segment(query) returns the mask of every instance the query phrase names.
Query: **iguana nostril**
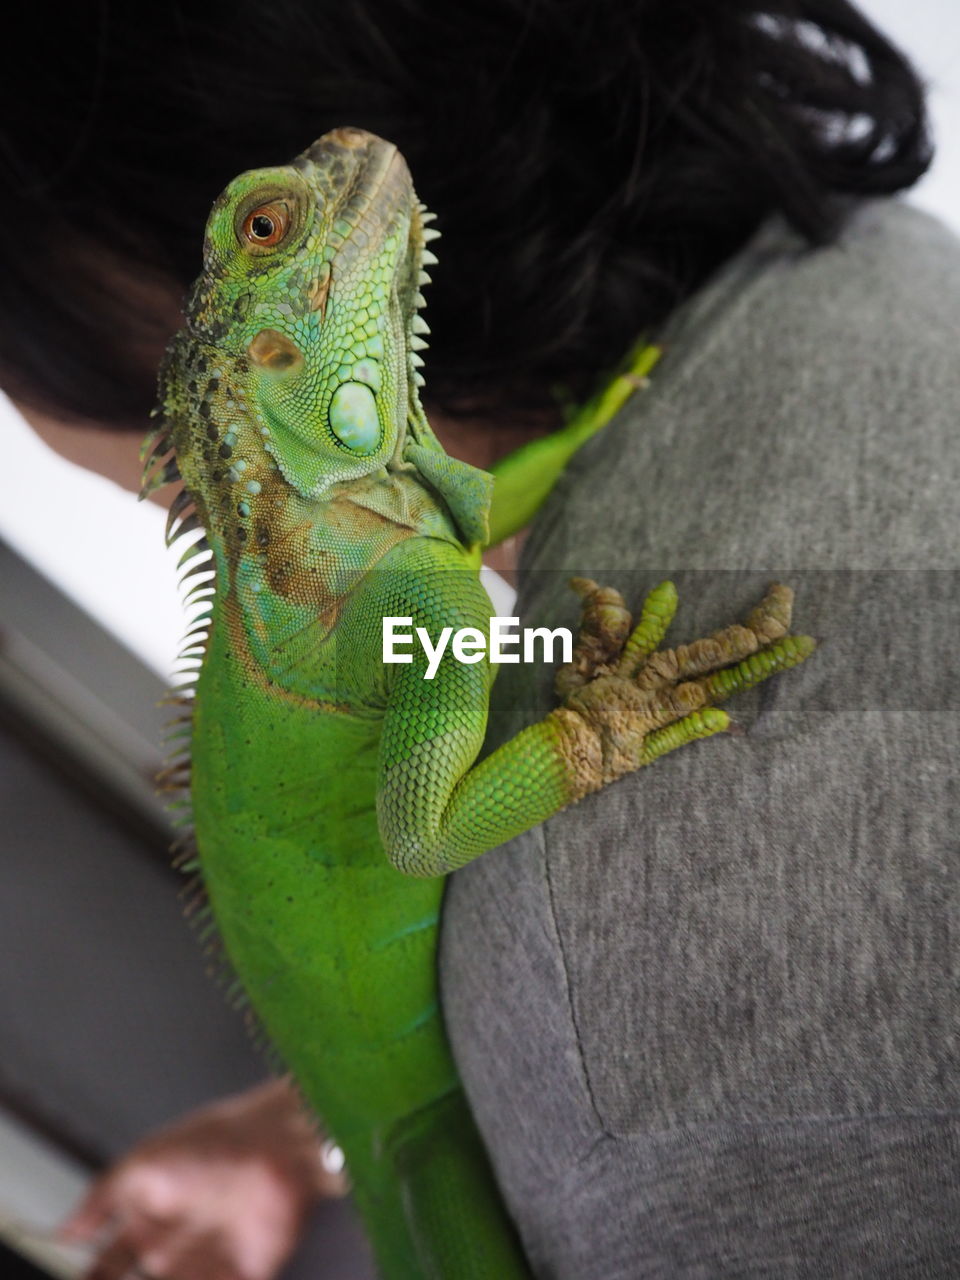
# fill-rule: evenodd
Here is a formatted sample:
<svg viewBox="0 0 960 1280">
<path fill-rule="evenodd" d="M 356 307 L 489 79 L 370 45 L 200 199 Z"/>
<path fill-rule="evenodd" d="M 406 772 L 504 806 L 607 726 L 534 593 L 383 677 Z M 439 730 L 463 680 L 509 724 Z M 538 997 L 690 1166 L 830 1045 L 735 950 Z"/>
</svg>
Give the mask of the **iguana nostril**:
<svg viewBox="0 0 960 1280">
<path fill-rule="evenodd" d="M 367 131 L 352 126 L 344 126 L 331 131 L 325 136 L 329 141 L 337 144 L 344 148 L 353 150 L 365 147 L 372 143 L 379 143 L 381 140 Z"/>
<path fill-rule="evenodd" d="M 259 367 L 277 373 L 287 372 L 303 365 L 303 356 L 299 349 L 289 338 L 275 330 L 265 329 L 256 335 L 247 348 L 247 353 L 253 363 Z"/>
</svg>

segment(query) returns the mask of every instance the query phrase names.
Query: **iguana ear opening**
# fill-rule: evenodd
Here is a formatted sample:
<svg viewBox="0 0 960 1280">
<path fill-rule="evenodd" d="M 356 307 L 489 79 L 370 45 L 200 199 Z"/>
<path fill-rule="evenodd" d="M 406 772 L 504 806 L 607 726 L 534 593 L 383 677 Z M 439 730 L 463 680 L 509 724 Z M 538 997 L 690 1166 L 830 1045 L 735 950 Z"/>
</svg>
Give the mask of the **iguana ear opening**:
<svg viewBox="0 0 960 1280">
<path fill-rule="evenodd" d="M 437 447 L 431 448 L 408 439 L 403 450 L 403 460 L 413 465 L 421 476 L 440 496 L 449 509 L 464 543 L 469 548 L 486 546 L 489 535 L 488 519 L 494 481 L 489 473 L 451 457 Z"/>
</svg>

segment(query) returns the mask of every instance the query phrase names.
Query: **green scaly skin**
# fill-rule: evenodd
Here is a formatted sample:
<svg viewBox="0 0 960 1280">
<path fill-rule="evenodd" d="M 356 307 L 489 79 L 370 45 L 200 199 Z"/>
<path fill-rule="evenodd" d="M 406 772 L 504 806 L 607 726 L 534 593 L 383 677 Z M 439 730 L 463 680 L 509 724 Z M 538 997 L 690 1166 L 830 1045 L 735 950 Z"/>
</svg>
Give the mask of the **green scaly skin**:
<svg viewBox="0 0 960 1280">
<path fill-rule="evenodd" d="M 438 1009 L 436 942 L 444 874 L 668 750 L 726 727 L 726 716 L 707 705 L 804 658 L 813 642 L 789 635 L 790 592 L 776 587 L 745 624 L 678 650 L 657 650 L 676 603 L 671 583 L 652 591 L 636 628 L 617 593 L 577 579 L 585 614 L 574 660 L 558 673 L 561 706 L 475 766 L 486 723 L 491 667 L 444 659 L 434 680 L 424 680 L 425 659 L 385 666 L 380 653 L 382 616 L 409 616 L 435 639 L 442 626 L 487 628 L 490 607 L 478 579 L 480 549 L 487 540 L 492 477 L 446 456 L 427 423 L 418 396 L 427 220 L 396 148 L 356 129 L 328 133 L 288 166 L 240 175 L 217 201 L 208 222 L 203 269 L 162 370 L 160 421 L 148 444 L 148 487 L 181 475 L 185 488 L 172 513 L 173 535 L 199 522 L 212 550 L 216 588 L 187 650 L 203 658 L 191 703 L 192 813 L 204 882 L 227 953 L 269 1035 L 343 1152 L 383 1276 L 506 1279 L 530 1274 L 459 1085 Z M 522 498 L 545 470 L 557 475 L 566 457 L 615 410 L 657 354 L 646 348 L 623 377 L 554 438 L 499 469 L 493 524 L 499 538 L 533 514 Z"/>
</svg>

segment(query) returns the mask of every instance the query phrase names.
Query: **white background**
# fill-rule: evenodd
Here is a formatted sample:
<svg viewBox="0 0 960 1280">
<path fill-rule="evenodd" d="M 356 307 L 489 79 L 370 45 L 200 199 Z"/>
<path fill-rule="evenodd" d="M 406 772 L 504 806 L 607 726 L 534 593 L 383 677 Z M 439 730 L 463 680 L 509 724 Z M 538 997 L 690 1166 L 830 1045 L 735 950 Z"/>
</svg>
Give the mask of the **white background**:
<svg viewBox="0 0 960 1280">
<path fill-rule="evenodd" d="M 163 675 L 167 675 L 184 627 L 174 580 L 174 559 L 164 551 L 162 533 L 165 515 L 150 503 L 140 503 L 110 482 L 66 463 L 42 444 L 0 396 L 0 414 L 5 478 L 0 514 L 0 534 Z M 938 155 L 932 171 L 911 193 L 910 200 L 940 215 L 960 230 L 960 2 L 956 0 L 869 0 L 861 7 L 911 55 L 928 84 Z"/>
</svg>

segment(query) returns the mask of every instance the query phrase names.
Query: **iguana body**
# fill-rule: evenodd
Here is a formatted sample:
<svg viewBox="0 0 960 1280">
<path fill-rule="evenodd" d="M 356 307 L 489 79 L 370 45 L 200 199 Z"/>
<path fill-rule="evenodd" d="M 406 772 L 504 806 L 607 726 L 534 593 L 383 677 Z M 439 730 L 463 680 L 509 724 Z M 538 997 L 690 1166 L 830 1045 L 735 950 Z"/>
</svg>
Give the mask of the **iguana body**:
<svg viewBox="0 0 960 1280">
<path fill-rule="evenodd" d="M 700 707 L 805 657 L 811 642 L 787 635 L 789 595 L 780 588 L 742 625 L 689 648 L 653 655 L 673 609 L 669 583 L 652 593 L 636 631 L 616 594 L 581 582 L 586 620 L 574 661 L 560 673 L 564 703 L 476 766 L 485 731 L 491 668 L 445 658 L 434 680 L 423 679 L 426 658 L 387 667 L 381 657 L 383 616 L 408 616 L 435 638 L 442 626 L 486 628 L 490 607 L 476 573 L 487 530 L 491 477 L 444 455 L 426 422 L 417 394 L 426 219 L 396 149 L 358 130 L 339 130 L 319 140 L 290 166 L 241 175 L 216 202 L 208 225 L 204 265 L 161 377 L 161 422 L 151 442 L 155 460 L 172 444 L 177 460 L 160 463 L 155 477 L 183 476 L 185 495 L 173 515 L 189 524 L 191 502 L 212 548 L 217 587 L 195 647 L 203 656 L 192 711 L 192 810 L 202 872 L 226 951 L 267 1031 L 340 1146 L 384 1276 L 506 1279 L 528 1273 L 457 1081 L 437 1005 L 436 938 L 444 874 L 674 746 L 725 727 L 724 714 Z M 543 447 L 503 473 L 517 524 L 542 495 L 521 478 L 544 473 Z M 625 392 L 620 383 L 588 421 L 581 419 L 545 449 L 554 469 Z M 511 528 L 510 511 L 495 506 L 494 526 L 501 537 Z"/>
</svg>

